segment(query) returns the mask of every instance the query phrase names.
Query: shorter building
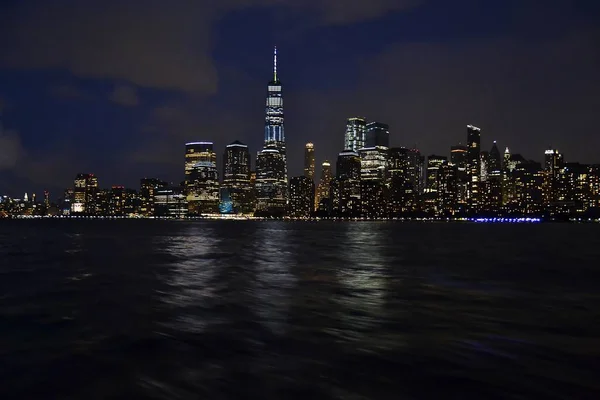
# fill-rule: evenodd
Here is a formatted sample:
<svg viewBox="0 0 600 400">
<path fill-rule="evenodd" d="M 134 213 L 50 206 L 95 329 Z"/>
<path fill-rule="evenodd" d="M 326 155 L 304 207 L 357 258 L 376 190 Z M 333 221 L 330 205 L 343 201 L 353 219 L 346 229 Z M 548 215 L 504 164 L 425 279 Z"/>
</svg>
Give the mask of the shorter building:
<svg viewBox="0 0 600 400">
<path fill-rule="evenodd" d="M 150 216 L 154 215 L 154 195 L 156 189 L 166 187 L 167 183 L 159 179 L 155 178 L 142 178 L 140 181 L 140 191 L 139 196 L 140 206 L 139 213 L 143 216 Z"/>
<path fill-rule="evenodd" d="M 154 203 L 155 215 L 156 217 L 175 218 L 185 218 L 188 214 L 188 204 L 184 189 L 180 187 L 162 187 L 156 189 L 154 193 Z"/>
<path fill-rule="evenodd" d="M 297 176 L 290 179 L 289 202 L 289 216 L 300 218 L 310 217 L 313 212 L 315 193 L 315 186 L 313 180 L 306 176 Z"/>
</svg>

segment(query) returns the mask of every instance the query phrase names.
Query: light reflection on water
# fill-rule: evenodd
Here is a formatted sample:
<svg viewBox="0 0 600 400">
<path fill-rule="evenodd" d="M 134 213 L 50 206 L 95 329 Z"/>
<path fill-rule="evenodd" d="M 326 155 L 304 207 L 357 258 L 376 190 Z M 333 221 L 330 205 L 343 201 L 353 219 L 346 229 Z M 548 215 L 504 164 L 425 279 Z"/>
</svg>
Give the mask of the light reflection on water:
<svg viewBox="0 0 600 400">
<path fill-rule="evenodd" d="M 465 398 L 498 399 L 548 398 L 597 398 L 600 341 L 597 250 L 600 246 L 597 227 L 573 225 L 498 226 L 450 224 L 240 222 L 95 221 L 21 222 L 0 226 L 0 302 L 0 378 L 1 398 L 95 398 L 179 398 L 342 399 Z"/>
</svg>

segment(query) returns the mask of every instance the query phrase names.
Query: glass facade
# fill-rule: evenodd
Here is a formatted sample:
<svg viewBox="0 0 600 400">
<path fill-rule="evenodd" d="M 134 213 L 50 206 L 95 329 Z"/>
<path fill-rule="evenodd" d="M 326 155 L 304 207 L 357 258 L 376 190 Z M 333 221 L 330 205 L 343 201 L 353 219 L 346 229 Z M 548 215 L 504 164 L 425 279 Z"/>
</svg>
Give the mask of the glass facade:
<svg viewBox="0 0 600 400">
<path fill-rule="evenodd" d="M 365 147 L 366 137 L 366 122 L 365 118 L 359 117 L 348 118 L 346 126 L 344 146 L 344 150 L 348 150 L 358 152 L 359 149 Z"/>
</svg>

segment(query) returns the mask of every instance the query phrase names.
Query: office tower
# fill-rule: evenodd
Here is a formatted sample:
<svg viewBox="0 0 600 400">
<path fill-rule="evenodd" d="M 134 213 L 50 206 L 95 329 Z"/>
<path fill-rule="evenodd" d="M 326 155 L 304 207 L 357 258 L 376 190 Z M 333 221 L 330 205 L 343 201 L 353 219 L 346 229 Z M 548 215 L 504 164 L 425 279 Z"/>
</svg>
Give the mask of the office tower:
<svg viewBox="0 0 600 400">
<path fill-rule="evenodd" d="M 111 187 L 109 205 L 109 210 L 108 214 L 112 216 L 124 216 L 125 192 L 125 187 L 120 185 L 115 185 Z"/>
<path fill-rule="evenodd" d="M 467 195 L 469 208 L 471 213 L 475 213 L 479 212 L 481 199 L 480 190 L 481 163 L 480 154 L 481 129 L 472 125 L 467 125 L 467 145 L 468 149 L 467 154 L 467 164 L 468 186 L 468 190 Z"/>
<path fill-rule="evenodd" d="M 348 150 L 356 152 L 361 148 L 365 147 L 366 133 L 366 122 L 365 118 L 361 117 L 355 117 L 347 119 L 344 146 L 344 150 Z"/>
<path fill-rule="evenodd" d="M 388 148 L 378 146 L 376 147 L 363 148 L 358 151 L 361 159 L 361 204 L 362 216 L 366 218 L 382 218 L 388 215 L 386 207 L 387 201 L 387 186 Z"/>
<path fill-rule="evenodd" d="M 458 204 L 458 167 L 443 160 L 439 166 L 436 175 L 437 204 L 435 212 L 437 216 L 442 216 L 447 217 L 454 216 L 459 211 Z"/>
<path fill-rule="evenodd" d="M 512 201 L 514 197 L 514 183 L 512 178 L 511 159 L 511 155 L 510 151 L 507 146 L 503 154 L 502 173 L 502 204 L 505 209 Z"/>
<path fill-rule="evenodd" d="M 212 214 L 218 213 L 219 197 L 219 185 L 216 154 L 213 149 L 213 143 L 208 141 L 201 142 L 186 143 L 186 177 L 184 185 L 190 215 Z"/>
<path fill-rule="evenodd" d="M 588 175 L 588 182 L 590 190 L 589 207 L 589 215 L 596 218 L 600 218 L 600 165 L 596 164 L 589 166 Z"/>
<path fill-rule="evenodd" d="M 154 204 L 154 198 L 155 190 L 159 188 L 166 187 L 167 183 L 159 179 L 155 178 L 142 178 L 140 181 L 140 197 L 139 195 L 140 203 L 140 214 L 147 217 L 155 215 Z"/>
<path fill-rule="evenodd" d="M 330 162 L 326 160 L 322 164 L 321 177 L 318 185 L 316 190 L 315 203 L 315 209 L 319 211 L 329 211 L 329 195 L 330 185 L 332 177 L 331 166 Z"/>
<path fill-rule="evenodd" d="M 178 186 L 170 187 L 160 187 L 155 189 L 154 194 L 154 202 L 155 216 L 165 218 L 185 218 L 188 214 L 189 210 L 185 189 Z"/>
<path fill-rule="evenodd" d="M 227 146 L 224 153 L 223 170 L 223 181 L 220 192 L 221 196 L 220 211 L 223 213 L 238 213 L 245 214 L 252 213 L 254 209 L 252 198 L 252 189 L 250 181 L 250 175 L 251 161 L 248 146 L 238 141 L 235 141 Z"/>
<path fill-rule="evenodd" d="M 460 144 L 451 147 L 451 153 L 450 164 L 457 166 L 457 202 L 459 209 L 465 209 L 467 202 L 468 185 L 467 168 L 468 150 L 466 146 Z"/>
<path fill-rule="evenodd" d="M 563 168 L 564 162 L 563 155 L 555 149 L 549 149 L 545 151 L 544 168 L 545 177 L 544 188 L 544 202 L 547 207 L 558 201 L 559 194 L 558 193 L 558 185 L 559 171 Z"/>
<path fill-rule="evenodd" d="M 61 214 L 64 215 L 68 215 L 71 213 L 73 202 L 74 204 L 74 188 L 67 188 L 64 192 L 62 201 L 60 205 L 61 207 Z"/>
<path fill-rule="evenodd" d="M 517 153 L 511 157 L 511 165 L 509 170 L 510 178 L 510 201 L 506 207 L 508 212 L 518 215 L 534 215 L 541 216 L 543 208 L 543 192 L 544 174 L 540 163 L 532 161 L 526 160 Z"/>
<path fill-rule="evenodd" d="M 306 176 L 297 176 L 290 179 L 289 202 L 289 215 L 298 218 L 306 218 L 311 216 L 314 207 L 315 187 L 313 180 Z"/>
<path fill-rule="evenodd" d="M 264 149 L 258 153 L 256 165 L 256 173 L 255 190 L 257 198 L 256 216 L 266 216 L 281 217 L 285 216 L 287 204 L 287 191 L 285 169 L 285 160 L 283 156 L 275 146 L 271 146 Z"/>
<path fill-rule="evenodd" d="M 410 149 L 401 147 L 389 149 L 388 174 L 389 198 L 388 202 L 390 215 L 396 217 L 408 215 L 417 211 L 420 207 L 419 203 L 421 191 L 424 185 L 423 174 L 423 158 L 417 149 Z"/>
<path fill-rule="evenodd" d="M 439 206 L 440 202 L 438 198 L 439 196 L 438 190 L 439 192 L 438 184 L 439 186 L 438 174 L 441 166 L 447 162 L 447 156 L 430 155 L 427 159 L 426 180 L 423 203 L 425 212 L 432 215 L 437 215 L 439 212 Z"/>
<path fill-rule="evenodd" d="M 379 146 L 389 148 L 389 125 L 383 123 L 377 122 L 369 122 L 366 126 L 366 143 L 365 147 L 375 147 Z"/>
<path fill-rule="evenodd" d="M 332 181 L 330 187 L 330 191 L 331 211 L 333 216 L 346 218 L 360 216 L 360 184 L 361 162 L 359 155 L 353 151 L 344 151 L 338 154 L 336 165 L 336 176 Z"/>
<path fill-rule="evenodd" d="M 76 176 L 74 183 L 73 200 L 71 207 L 71 212 L 77 214 L 96 215 L 97 211 L 98 178 L 93 174 L 85 174 L 81 173 Z"/>
<path fill-rule="evenodd" d="M 46 189 L 44 192 L 44 206 L 48 209 L 50 205 L 49 194 L 49 193 Z"/>
<path fill-rule="evenodd" d="M 487 158 L 487 178 L 485 198 L 486 198 L 485 205 L 485 210 L 490 213 L 497 214 L 501 209 L 503 201 L 503 184 L 502 159 L 495 140 Z"/>
<path fill-rule="evenodd" d="M 488 177 L 489 152 L 485 151 L 481 151 L 480 154 L 480 177 L 479 181 L 482 182 L 486 182 Z M 480 190 L 481 196 L 480 200 L 483 202 L 485 196 L 483 195 L 485 194 L 483 190 Z M 482 187 L 484 186 L 486 185 L 482 185 Z"/>
<path fill-rule="evenodd" d="M 110 216 L 111 189 L 99 189 L 96 196 L 96 203 L 97 215 Z"/>
<path fill-rule="evenodd" d="M 274 58 L 273 80 L 269 81 L 266 105 L 265 128 L 265 136 L 264 149 L 257 155 L 256 180 L 257 213 L 266 216 L 284 216 L 286 211 L 288 192 L 286 149 L 285 145 L 282 85 L 277 74 L 277 50 L 275 47 Z"/>
<path fill-rule="evenodd" d="M 313 143 L 306 143 L 305 147 L 304 162 L 304 176 L 314 181 L 315 165 L 315 156 L 314 147 Z"/>
</svg>

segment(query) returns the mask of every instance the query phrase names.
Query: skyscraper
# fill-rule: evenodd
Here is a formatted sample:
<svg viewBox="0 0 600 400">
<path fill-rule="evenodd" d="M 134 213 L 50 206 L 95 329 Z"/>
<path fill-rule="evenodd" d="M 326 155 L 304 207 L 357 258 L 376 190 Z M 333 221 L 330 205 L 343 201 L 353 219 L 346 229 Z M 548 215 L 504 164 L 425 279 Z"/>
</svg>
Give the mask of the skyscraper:
<svg viewBox="0 0 600 400">
<path fill-rule="evenodd" d="M 211 214 L 218 212 L 219 198 L 219 185 L 216 154 L 213 149 L 213 142 L 195 142 L 186 144 L 186 174 L 185 187 L 187 201 L 190 215 Z"/>
<path fill-rule="evenodd" d="M 485 198 L 486 196 L 485 209 L 491 213 L 498 213 L 502 205 L 502 201 L 503 197 L 502 192 L 503 183 L 502 172 L 502 159 L 495 140 L 488 155 L 487 168 L 487 180 Z"/>
<path fill-rule="evenodd" d="M 332 180 L 330 193 L 331 207 L 333 216 L 340 217 L 358 217 L 360 214 L 360 183 L 361 161 L 359 156 L 356 152 L 350 151 L 342 151 L 338 156 L 336 166 L 336 177 Z"/>
<path fill-rule="evenodd" d="M 286 214 L 288 185 L 287 180 L 287 166 L 284 127 L 284 119 L 282 89 L 282 85 L 277 74 L 277 51 L 275 47 L 274 54 L 273 78 L 268 85 L 268 92 L 266 101 L 265 134 L 264 148 L 257 156 L 256 176 L 257 210 L 260 214 L 282 216 Z"/>
<path fill-rule="evenodd" d="M 378 146 L 383 147 L 389 147 L 389 125 L 383 123 L 377 122 L 369 122 L 366 126 L 366 136 L 365 147 L 374 147 Z"/>
<path fill-rule="evenodd" d="M 316 191 L 315 202 L 315 209 L 319 210 L 323 208 L 328 208 L 328 206 L 323 206 L 322 203 L 329 201 L 329 194 L 330 186 L 332 175 L 330 162 L 326 160 L 322 164 L 321 178 Z"/>
<path fill-rule="evenodd" d="M 315 165 L 315 158 L 314 147 L 313 143 L 306 143 L 305 147 L 304 162 L 304 176 L 314 181 Z"/>
<path fill-rule="evenodd" d="M 313 211 L 315 192 L 315 186 L 313 180 L 304 175 L 291 178 L 290 183 L 290 192 L 289 207 L 290 211 L 289 214 L 294 217 L 310 217 Z"/>
<path fill-rule="evenodd" d="M 467 176 L 467 166 L 468 150 L 466 146 L 460 144 L 451 147 L 451 153 L 450 164 L 456 166 L 457 170 L 457 201 L 458 207 L 464 209 L 467 203 L 467 186 L 468 181 Z"/>
<path fill-rule="evenodd" d="M 344 150 L 348 150 L 358 152 L 359 149 L 365 147 L 366 135 L 366 122 L 365 118 L 361 117 L 352 117 L 347 120 L 344 146 Z"/>
<path fill-rule="evenodd" d="M 250 180 L 250 173 L 251 161 L 248 146 L 238 141 L 234 142 L 226 146 L 223 158 L 223 181 L 220 192 L 221 194 L 221 212 L 236 213 L 249 213 L 253 211 Z M 229 201 L 231 208 L 223 206 Z"/>
<path fill-rule="evenodd" d="M 93 174 L 83 174 L 81 173 L 76 176 L 74 183 L 74 190 L 73 201 L 71 205 L 71 211 L 78 214 L 95 215 L 97 211 L 98 178 Z"/>
<path fill-rule="evenodd" d="M 386 197 L 387 193 L 386 186 L 387 181 L 388 153 L 389 149 L 387 147 L 377 146 L 376 147 L 360 148 L 359 153 L 361 160 L 361 204 L 362 216 L 368 218 L 380 218 L 387 215 L 386 205 L 387 201 Z"/>
<path fill-rule="evenodd" d="M 427 160 L 426 179 L 426 183 L 424 199 L 424 203 L 425 211 L 436 216 L 439 212 L 441 203 L 439 199 L 440 195 L 439 190 L 440 179 L 438 175 L 443 164 L 447 164 L 447 156 L 430 155 Z"/>
<path fill-rule="evenodd" d="M 468 194 L 467 192 L 469 208 L 472 213 L 477 213 L 480 209 L 481 196 L 480 191 L 480 184 L 481 166 L 480 153 L 481 129 L 472 125 L 467 125 L 467 164 L 468 186 Z"/>
</svg>

